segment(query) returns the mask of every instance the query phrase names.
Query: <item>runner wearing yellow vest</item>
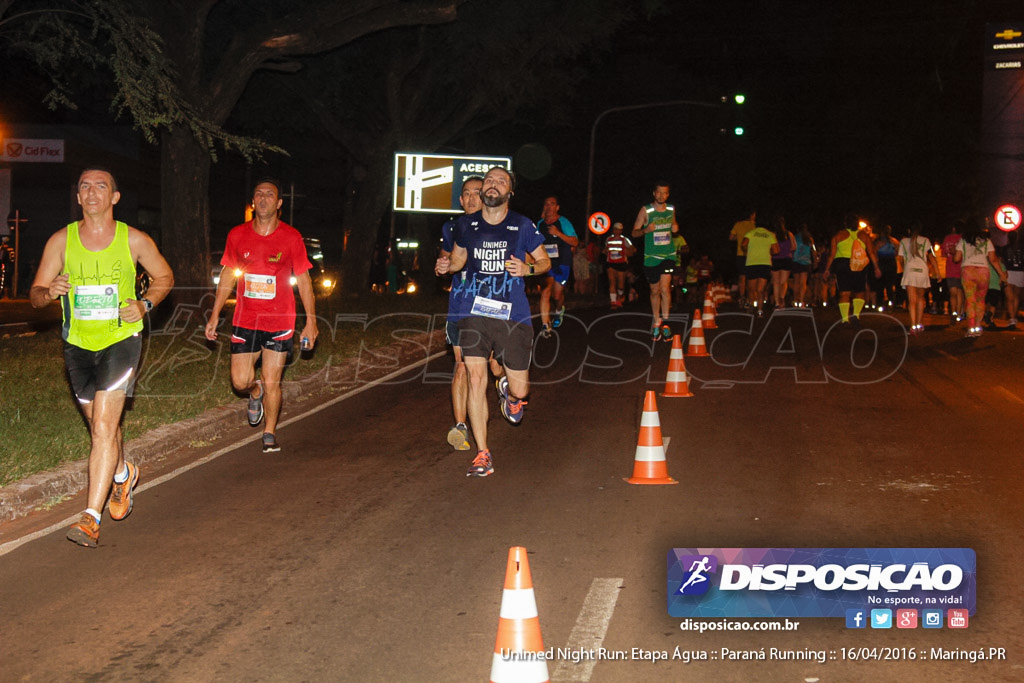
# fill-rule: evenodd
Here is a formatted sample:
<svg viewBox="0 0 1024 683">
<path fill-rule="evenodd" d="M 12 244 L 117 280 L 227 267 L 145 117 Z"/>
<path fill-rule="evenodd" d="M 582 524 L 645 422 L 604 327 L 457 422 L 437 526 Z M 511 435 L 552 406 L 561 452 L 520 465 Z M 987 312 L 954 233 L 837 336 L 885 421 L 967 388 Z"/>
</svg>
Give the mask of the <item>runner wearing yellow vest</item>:
<svg viewBox="0 0 1024 683">
<path fill-rule="evenodd" d="M 151 238 L 144 233 L 114 220 L 113 207 L 121 197 L 112 174 L 102 168 L 87 168 L 79 177 L 77 198 L 84 218 L 58 231 L 47 242 L 29 295 L 33 307 L 41 308 L 60 298 L 63 311 L 64 357 L 72 389 L 89 425 L 91 440 L 87 509 L 69 529 L 66 537 L 79 545 L 97 547 L 102 510 L 108 501 L 110 518 L 121 521 L 131 512 L 133 501 L 132 490 L 139 480 L 139 467 L 124 460 L 120 423 L 127 396 L 132 396 L 141 353 L 141 333 L 144 316 L 168 294 L 173 284 L 173 273 Z M 136 263 L 150 274 L 151 282 L 144 299 L 135 298 Z"/>
<path fill-rule="evenodd" d="M 866 268 L 855 270 L 851 268 L 851 258 L 854 254 L 855 242 L 859 242 L 874 268 L 876 278 L 881 278 L 881 272 L 872 240 L 864 238 L 860 233 L 859 220 L 854 214 L 847 214 L 844 220 L 844 228 L 838 231 L 832 238 L 829 258 L 823 275 L 827 282 L 830 272 L 835 273 L 839 301 L 838 305 L 843 323 L 850 322 L 850 308 L 852 296 L 854 320 L 859 323 L 860 314 L 865 304 L 866 286 Z"/>
</svg>

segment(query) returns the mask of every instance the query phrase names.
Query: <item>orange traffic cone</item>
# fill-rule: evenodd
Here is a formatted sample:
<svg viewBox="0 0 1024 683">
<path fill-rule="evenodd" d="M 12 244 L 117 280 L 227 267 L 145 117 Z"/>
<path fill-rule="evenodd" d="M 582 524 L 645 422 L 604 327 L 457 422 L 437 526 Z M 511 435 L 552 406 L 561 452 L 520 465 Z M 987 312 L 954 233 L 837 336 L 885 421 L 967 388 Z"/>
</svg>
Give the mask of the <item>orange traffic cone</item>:
<svg viewBox="0 0 1024 683">
<path fill-rule="evenodd" d="M 665 449 L 662 438 L 654 391 L 646 391 L 640 430 L 634 462 L 633 476 L 624 480 L 631 484 L 677 484 L 677 481 L 668 476 Z"/>
<path fill-rule="evenodd" d="M 530 570 L 528 564 L 526 547 L 512 547 L 509 551 L 497 636 L 493 657 L 490 677 L 491 683 L 546 683 L 549 679 Z"/>
<path fill-rule="evenodd" d="M 702 324 L 703 329 L 717 329 L 715 318 L 715 311 L 710 292 L 708 292 L 705 297 L 702 315 L 701 314 Z"/>
<path fill-rule="evenodd" d="M 669 360 L 665 389 L 661 395 L 665 397 L 692 397 L 689 387 L 688 378 L 686 373 L 682 346 L 681 335 L 674 335 Z"/>
<path fill-rule="evenodd" d="M 707 357 L 710 355 L 705 344 L 705 340 L 701 318 L 699 316 L 695 316 L 690 334 L 689 343 L 686 353 L 687 356 L 696 357 Z"/>
</svg>

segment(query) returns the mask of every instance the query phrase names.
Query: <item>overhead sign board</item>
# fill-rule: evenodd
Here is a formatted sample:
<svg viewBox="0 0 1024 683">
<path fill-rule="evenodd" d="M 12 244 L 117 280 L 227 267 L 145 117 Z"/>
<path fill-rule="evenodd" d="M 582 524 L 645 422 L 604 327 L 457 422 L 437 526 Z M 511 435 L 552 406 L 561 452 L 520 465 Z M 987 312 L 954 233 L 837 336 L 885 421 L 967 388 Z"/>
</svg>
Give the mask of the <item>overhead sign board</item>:
<svg viewBox="0 0 1024 683">
<path fill-rule="evenodd" d="M 64 163 L 64 139 L 33 139 L 5 138 L 0 146 L 0 161 L 12 162 L 59 163 Z"/>
<path fill-rule="evenodd" d="M 474 176 L 482 177 L 491 167 L 499 166 L 512 170 L 512 161 L 510 157 L 490 157 L 448 156 L 408 153 L 396 153 L 395 158 L 395 174 L 393 207 L 395 211 L 430 213 L 449 213 L 461 211 L 459 200 L 463 183 L 468 178 Z"/>
<path fill-rule="evenodd" d="M 986 66 L 989 71 L 1011 70 L 1016 71 L 1024 69 L 1024 22 L 1009 22 L 1001 24 L 987 24 Z"/>
</svg>

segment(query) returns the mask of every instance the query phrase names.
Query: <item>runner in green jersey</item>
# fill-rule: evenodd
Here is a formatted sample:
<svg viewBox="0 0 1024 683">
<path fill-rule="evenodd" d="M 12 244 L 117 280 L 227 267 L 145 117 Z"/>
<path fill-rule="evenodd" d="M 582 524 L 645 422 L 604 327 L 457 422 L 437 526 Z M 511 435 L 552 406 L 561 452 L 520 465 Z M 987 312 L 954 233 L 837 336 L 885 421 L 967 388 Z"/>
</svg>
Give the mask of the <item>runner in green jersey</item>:
<svg viewBox="0 0 1024 683">
<path fill-rule="evenodd" d="M 667 183 L 659 182 L 653 187 L 654 202 L 641 208 L 634 224 L 632 234 L 634 238 L 644 237 L 644 273 L 650 285 L 650 298 L 652 314 L 652 339 L 670 341 L 672 336 L 671 329 L 665 321 L 669 314 L 672 274 L 676 266 L 676 246 L 673 242 L 673 237 L 679 230 L 673 206 L 667 204 L 671 188 Z M 684 242 L 679 253 L 686 253 L 688 249 Z"/>
</svg>

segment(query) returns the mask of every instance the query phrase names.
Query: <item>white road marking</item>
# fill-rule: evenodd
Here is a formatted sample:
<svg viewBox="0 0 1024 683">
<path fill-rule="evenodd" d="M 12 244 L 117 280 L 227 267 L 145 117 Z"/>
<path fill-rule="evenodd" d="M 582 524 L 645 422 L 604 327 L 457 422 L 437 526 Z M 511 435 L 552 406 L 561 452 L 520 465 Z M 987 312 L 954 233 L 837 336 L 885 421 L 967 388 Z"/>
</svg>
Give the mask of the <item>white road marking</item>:
<svg viewBox="0 0 1024 683">
<path fill-rule="evenodd" d="M 937 352 L 948 359 L 959 361 L 959 358 L 941 349 L 936 349 Z"/>
<path fill-rule="evenodd" d="M 570 652 L 574 651 L 584 653 L 576 664 L 570 659 L 560 659 L 552 678 L 559 681 L 588 682 L 592 675 L 597 653 L 602 644 L 619 595 L 623 579 L 619 578 L 594 578 L 577 620 L 572 630 L 566 647 Z"/>
<path fill-rule="evenodd" d="M 423 365 L 446 354 L 447 350 L 435 354 L 413 364 L 399 369 L 385 376 L 340 395 L 301 414 L 289 418 L 279 423 L 278 427 L 284 427 L 323 410 L 339 402 L 353 397 L 369 389 Z M 139 493 L 175 478 L 188 471 L 205 464 L 244 445 L 254 442 L 262 438 L 262 433 L 257 433 L 239 440 L 204 457 L 135 488 L 135 493 Z M 0 557 L 27 543 L 69 526 L 80 517 L 81 511 L 44 529 L 0 545 Z"/>
<path fill-rule="evenodd" d="M 1013 392 L 1001 386 L 995 386 L 994 388 L 996 392 L 1008 399 L 1019 404 L 1024 404 L 1024 400 L 1019 396 Z"/>
</svg>

